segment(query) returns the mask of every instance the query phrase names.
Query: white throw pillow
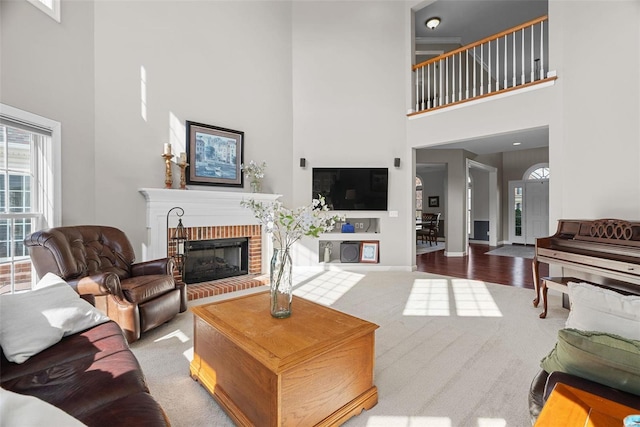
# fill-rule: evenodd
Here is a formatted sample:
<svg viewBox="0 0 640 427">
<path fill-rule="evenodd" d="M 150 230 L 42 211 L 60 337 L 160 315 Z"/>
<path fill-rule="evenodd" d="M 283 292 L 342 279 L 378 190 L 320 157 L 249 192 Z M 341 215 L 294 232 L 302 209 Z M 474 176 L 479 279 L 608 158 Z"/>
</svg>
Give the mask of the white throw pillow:
<svg viewBox="0 0 640 427">
<path fill-rule="evenodd" d="M 82 331 L 109 320 L 109 318 L 83 299 L 65 281 L 49 272 L 35 287 L 32 291 L 14 294 L 7 294 L 0 296 L 0 344 L 7 359 L 16 363 L 23 363 L 30 357 L 59 342 L 64 337 Z"/>
<path fill-rule="evenodd" d="M 85 425 L 62 410 L 44 401 L 32 396 L 23 395 L 9 391 L 4 389 L 0 389 L 0 425 L 5 426 L 52 426 L 81 427 Z"/>
<path fill-rule="evenodd" d="M 50 286 L 60 284 L 66 284 L 68 285 L 66 281 L 60 277 L 53 273 L 48 273 L 37 282 L 31 289 L 34 290 L 41 289 Z"/>
<path fill-rule="evenodd" d="M 585 331 L 595 331 L 615 334 L 625 338 L 640 341 L 640 296 L 630 295 L 626 296 L 614 291 L 582 282 L 581 283 L 569 282 L 568 284 L 571 309 L 565 327 Z"/>
</svg>

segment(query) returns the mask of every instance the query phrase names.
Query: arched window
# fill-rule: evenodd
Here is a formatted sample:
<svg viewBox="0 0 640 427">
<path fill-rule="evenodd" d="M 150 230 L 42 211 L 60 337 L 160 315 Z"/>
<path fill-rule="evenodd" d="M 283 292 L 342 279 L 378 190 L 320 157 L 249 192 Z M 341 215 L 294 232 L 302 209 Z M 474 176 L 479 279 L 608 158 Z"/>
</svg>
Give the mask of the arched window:
<svg viewBox="0 0 640 427">
<path fill-rule="evenodd" d="M 523 180 L 534 180 L 549 179 L 549 168 L 548 163 L 540 163 L 532 166 L 523 174 Z"/>
<path fill-rule="evenodd" d="M 415 217 L 416 221 L 420 221 L 422 217 L 423 201 L 423 185 L 422 181 L 420 177 L 416 176 L 415 181 L 416 200 L 415 213 Z"/>
</svg>

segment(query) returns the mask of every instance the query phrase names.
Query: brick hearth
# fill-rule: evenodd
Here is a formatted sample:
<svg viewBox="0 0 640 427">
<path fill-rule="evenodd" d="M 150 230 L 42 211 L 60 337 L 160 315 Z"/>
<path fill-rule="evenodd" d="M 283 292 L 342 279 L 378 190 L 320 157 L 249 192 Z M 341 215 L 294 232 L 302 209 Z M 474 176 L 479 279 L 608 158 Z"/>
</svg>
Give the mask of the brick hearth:
<svg viewBox="0 0 640 427">
<path fill-rule="evenodd" d="M 258 274 L 256 275 L 249 275 L 232 277 L 213 281 L 187 285 L 187 295 L 189 301 L 246 289 L 254 288 L 265 285 L 269 283 L 269 278 L 267 274 Z"/>
<path fill-rule="evenodd" d="M 200 283 L 187 285 L 188 300 L 193 300 L 261 286 L 269 283 L 269 276 L 262 273 L 262 234 L 260 225 L 240 225 L 238 226 L 219 226 L 185 227 L 187 238 L 191 241 L 225 238 L 247 237 L 249 241 L 249 264 L 248 268 L 249 274 Z M 171 240 L 168 248 L 169 256 L 173 256 L 176 251 L 175 241 Z M 181 278 L 176 269 L 174 276 L 176 282 L 181 282 Z M 169 230 L 170 239 L 175 236 L 175 228 Z"/>
</svg>

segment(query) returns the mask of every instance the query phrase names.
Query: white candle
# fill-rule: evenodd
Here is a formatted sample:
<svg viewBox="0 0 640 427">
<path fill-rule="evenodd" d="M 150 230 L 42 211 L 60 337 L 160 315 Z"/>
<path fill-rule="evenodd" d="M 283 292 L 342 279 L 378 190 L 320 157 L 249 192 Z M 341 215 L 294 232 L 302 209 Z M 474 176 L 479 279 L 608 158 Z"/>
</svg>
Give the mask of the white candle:
<svg viewBox="0 0 640 427">
<path fill-rule="evenodd" d="M 172 154 L 171 149 L 171 144 L 169 143 L 164 143 L 164 153 L 165 155 L 169 155 Z"/>
<path fill-rule="evenodd" d="M 185 164 L 187 160 L 186 159 L 186 154 L 185 152 L 181 152 L 180 155 L 180 162 L 181 164 Z"/>
</svg>

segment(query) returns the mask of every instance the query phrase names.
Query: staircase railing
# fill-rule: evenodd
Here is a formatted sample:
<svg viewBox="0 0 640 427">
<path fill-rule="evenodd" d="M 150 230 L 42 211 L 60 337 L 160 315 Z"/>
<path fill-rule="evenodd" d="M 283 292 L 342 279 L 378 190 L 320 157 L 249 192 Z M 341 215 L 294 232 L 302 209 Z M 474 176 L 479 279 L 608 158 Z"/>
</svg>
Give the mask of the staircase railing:
<svg viewBox="0 0 640 427">
<path fill-rule="evenodd" d="M 412 115 L 502 93 L 555 79 L 555 76 L 549 76 L 545 67 L 548 63 L 548 33 L 547 16 L 543 16 L 501 32 L 413 66 L 415 89 L 415 110 L 408 115 Z"/>
</svg>

